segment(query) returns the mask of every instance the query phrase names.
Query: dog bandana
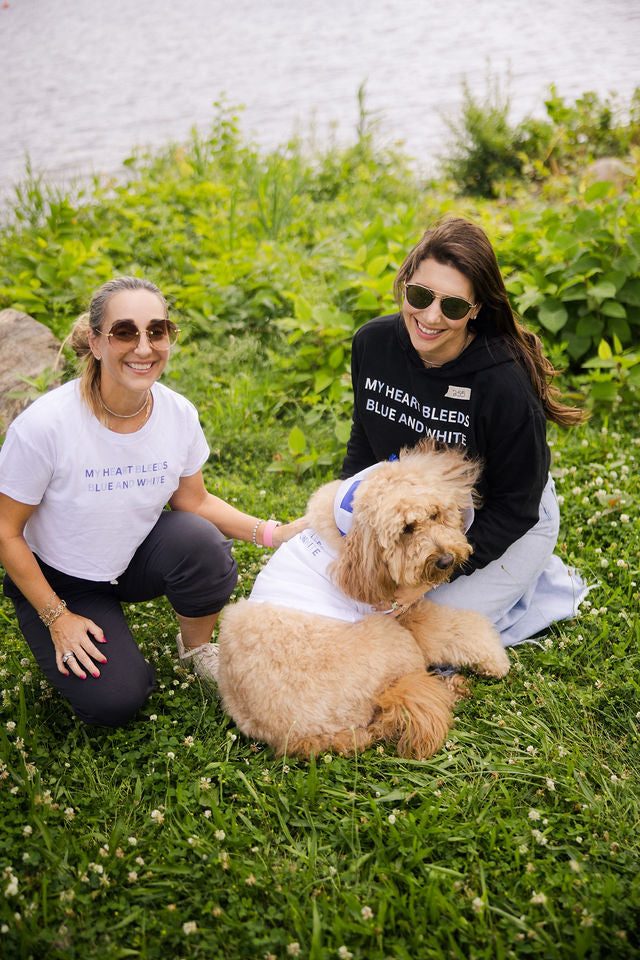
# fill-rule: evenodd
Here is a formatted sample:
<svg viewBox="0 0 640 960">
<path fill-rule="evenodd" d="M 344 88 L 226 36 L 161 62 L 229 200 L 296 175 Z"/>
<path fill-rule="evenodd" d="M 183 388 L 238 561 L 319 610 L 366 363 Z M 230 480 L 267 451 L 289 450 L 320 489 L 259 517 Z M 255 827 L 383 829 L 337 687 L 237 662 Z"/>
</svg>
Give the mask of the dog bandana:
<svg viewBox="0 0 640 960">
<path fill-rule="evenodd" d="M 353 519 L 353 497 L 357 488 L 364 478 L 372 471 L 378 468 L 382 463 L 376 463 L 366 468 L 349 478 L 343 481 L 337 492 L 334 502 L 334 518 L 337 526 L 342 536 L 346 535 L 351 527 Z"/>
</svg>

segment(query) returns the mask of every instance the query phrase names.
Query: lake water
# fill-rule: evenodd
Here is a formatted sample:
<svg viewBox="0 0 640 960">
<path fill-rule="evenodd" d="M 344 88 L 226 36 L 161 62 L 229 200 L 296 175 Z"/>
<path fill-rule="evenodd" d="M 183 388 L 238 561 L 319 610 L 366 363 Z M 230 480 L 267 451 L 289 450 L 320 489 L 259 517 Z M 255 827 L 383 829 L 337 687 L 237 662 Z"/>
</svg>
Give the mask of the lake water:
<svg viewBox="0 0 640 960">
<path fill-rule="evenodd" d="M 543 100 L 552 82 L 568 100 L 590 89 L 602 95 L 615 91 L 624 102 L 640 82 L 640 3 L 636 0 L 485 0 L 315 0 L 69 0 L 0 0 L 0 191 L 4 193 L 23 175 L 27 153 L 35 170 L 60 183 L 75 174 L 113 173 L 136 145 L 153 146 L 185 138 L 194 124 L 205 131 L 213 116 L 213 104 L 223 93 L 230 105 L 243 105 L 242 131 L 267 148 L 283 143 L 295 132 L 324 144 L 331 136 L 342 142 L 353 139 L 358 118 L 357 89 L 366 80 L 367 106 L 380 118 L 379 135 L 382 140 L 401 144 L 427 170 L 446 145 L 445 115 L 458 115 L 464 79 L 482 95 L 489 71 L 510 94 L 513 120 L 543 111 Z"/>
</svg>

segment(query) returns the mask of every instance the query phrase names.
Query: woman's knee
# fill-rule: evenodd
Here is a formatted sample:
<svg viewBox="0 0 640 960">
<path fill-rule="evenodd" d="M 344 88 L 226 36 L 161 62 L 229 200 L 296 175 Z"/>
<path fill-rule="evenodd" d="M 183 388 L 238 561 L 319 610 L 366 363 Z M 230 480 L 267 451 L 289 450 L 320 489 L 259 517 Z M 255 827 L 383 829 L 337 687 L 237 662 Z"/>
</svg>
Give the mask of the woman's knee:
<svg viewBox="0 0 640 960">
<path fill-rule="evenodd" d="M 176 610 L 184 616 L 193 617 L 205 616 L 219 611 L 228 600 L 237 583 L 237 567 L 231 552 L 232 543 L 212 524 L 200 517 L 189 514 L 178 515 L 178 520 L 172 528 L 171 561 L 166 573 L 166 595 Z"/>
<path fill-rule="evenodd" d="M 143 660 L 136 668 L 127 670 L 126 676 L 115 678 L 116 683 L 104 671 L 97 680 L 76 681 L 80 683 L 93 685 L 82 691 L 82 696 L 68 697 L 77 717 L 85 723 L 93 725 L 116 728 L 127 724 L 147 701 L 155 686 L 155 671 L 152 665 Z"/>
</svg>

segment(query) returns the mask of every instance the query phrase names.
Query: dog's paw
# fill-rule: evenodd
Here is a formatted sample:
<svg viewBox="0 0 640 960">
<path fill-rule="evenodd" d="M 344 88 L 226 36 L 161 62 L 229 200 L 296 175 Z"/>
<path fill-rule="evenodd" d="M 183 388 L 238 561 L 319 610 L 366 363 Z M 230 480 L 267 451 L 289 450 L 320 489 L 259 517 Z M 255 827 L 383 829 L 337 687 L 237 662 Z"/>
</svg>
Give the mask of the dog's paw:
<svg viewBox="0 0 640 960">
<path fill-rule="evenodd" d="M 480 662 L 476 666 L 476 671 L 479 675 L 489 677 L 502 678 L 507 675 L 510 669 L 510 663 L 509 658 L 505 650 L 501 647 L 484 656 Z"/>
<path fill-rule="evenodd" d="M 451 675 L 443 677 L 443 681 L 451 691 L 455 697 L 455 700 L 466 699 L 472 695 L 472 691 L 467 680 L 462 674 L 455 673 Z"/>
</svg>

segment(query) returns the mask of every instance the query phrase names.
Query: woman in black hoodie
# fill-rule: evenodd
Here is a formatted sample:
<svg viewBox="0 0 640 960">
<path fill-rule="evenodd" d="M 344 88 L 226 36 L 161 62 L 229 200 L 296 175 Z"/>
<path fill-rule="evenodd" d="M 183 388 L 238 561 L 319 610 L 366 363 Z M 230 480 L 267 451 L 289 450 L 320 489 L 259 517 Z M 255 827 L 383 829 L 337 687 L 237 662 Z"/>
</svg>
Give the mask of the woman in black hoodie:
<svg viewBox="0 0 640 960">
<path fill-rule="evenodd" d="M 475 552 L 453 580 L 428 594 L 434 602 L 481 611 L 494 622 L 506 645 L 520 643 L 556 620 L 573 616 L 588 590 L 580 577 L 553 554 L 559 530 L 559 511 L 550 467 L 550 452 L 546 440 L 546 420 L 567 426 L 582 421 L 582 411 L 562 404 L 552 381 L 556 371 L 542 352 L 540 340 L 515 319 L 492 246 L 481 228 L 461 218 L 450 218 L 429 229 L 404 260 L 393 285 L 401 312 L 371 320 L 356 332 L 352 345 L 353 424 L 341 475 L 345 478 L 430 436 L 482 460 L 483 470 L 479 491 L 482 501 L 467 535 Z"/>
</svg>

